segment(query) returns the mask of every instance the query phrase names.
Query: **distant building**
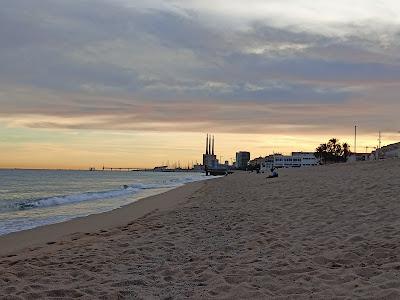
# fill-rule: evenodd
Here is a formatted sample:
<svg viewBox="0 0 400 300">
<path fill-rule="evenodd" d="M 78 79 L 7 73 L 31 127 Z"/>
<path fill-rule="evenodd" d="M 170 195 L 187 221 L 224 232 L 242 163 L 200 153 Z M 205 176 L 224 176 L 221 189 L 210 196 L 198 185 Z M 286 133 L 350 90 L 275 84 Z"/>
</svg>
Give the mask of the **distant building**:
<svg viewBox="0 0 400 300">
<path fill-rule="evenodd" d="M 381 159 L 396 158 L 400 158 L 400 142 L 392 144 L 380 148 L 375 150 L 370 153 L 359 153 L 353 154 L 349 157 L 347 161 L 350 162 L 361 161 L 374 160 Z"/>
<path fill-rule="evenodd" d="M 347 158 L 347 162 L 365 161 L 370 160 L 374 160 L 375 158 L 375 156 L 371 153 L 363 153 L 357 152 L 359 153 L 353 153 Z"/>
<path fill-rule="evenodd" d="M 223 164 L 220 164 L 214 151 L 214 136 L 208 135 L 207 133 L 206 144 L 206 150 L 204 154 L 203 155 L 203 162 L 204 170 L 206 174 L 206 176 L 211 175 L 213 176 L 226 175 L 228 170 L 228 166 Z"/>
<path fill-rule="evenodd" d="M 296 158 L 301 158 L 301 167 L 304 167 L 315 166 L 319 165 L 319 161 L 316 157 L 314 152 L 292 152 L 292 156 Z"/>
<path fill-rule="evenodd" d="M 237 169 L 243 170 L 247 170 L 246 169 L 248 165 L 249 160 L 250 162 L 250 152 L 242 151 L 236 153 L 236 165 Z"/>
<path fill-rule="evenodd" d="M 167 170 L 168 168 L 168 166 L 155 166 L 153 170 L 157 172 L 163 172 Z"/>
<path fill-rule="evenodd" d="M 385 146 L 380 148 L 373 152 L 372 153 L 372 157 L 376 159 L 379 158 L 379 159 L 392 158 L 400 158 L 400 142 L 398 143 L 396 143 Z"/>
<path fill-rule="evenodd" d="M 292 155 L 275 154 L 267 156 L 261 164 L 260 170 L 263 172 L 268 171 L 272 168 L 287 168 L 306 167 L 315 166 L 319 165 L 319 161 L 315 156 L 313 152 L 292 152 Z"/>
<path fill-rule="evenodd" d="M 204 171 L 204 166 L 200 164 L 195 164 L 193 167 L 193 171 L 197 172 L 201 172 Z"/>
<path fill-rule="evenodd" d="M 248 162 L 248 165 L 253 166 L 253 167 L 260 166 L 263 161 L 264 163 L 265 157 L 259 157 L 254 159 L 253 159 Z"/>
<path fill-rule="evenodd" d="M 219 164 L 217 157 L 214 152 L 214 137 L 212 137 L 207 134 L 206 143 L 206 150 L 204 155 L 203 153 L 203 165 L 206 171 L 208 169 L 218 168 Z"/>
</svg>

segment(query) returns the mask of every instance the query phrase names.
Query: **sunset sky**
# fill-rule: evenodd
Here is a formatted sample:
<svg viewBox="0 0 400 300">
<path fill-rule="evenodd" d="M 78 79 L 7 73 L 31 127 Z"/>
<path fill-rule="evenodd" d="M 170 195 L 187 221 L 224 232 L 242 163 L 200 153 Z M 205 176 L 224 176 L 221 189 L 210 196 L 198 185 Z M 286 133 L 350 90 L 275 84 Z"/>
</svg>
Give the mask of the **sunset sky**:
<svg viewBox="0 0 400 300">
<path fill-rule="evenodd" d="M 334 136 L 353 145 L 354 124 L 359 126 L 359 150 L 377 145 L 378 131 L 382 131 L 384 145 L 400 139 L 400 2 L 395 0 L 318 0 L 250 0 L 246 1 L 190 0 L 57 0 L 0 0 L 0 167 L 39 168 L 82 168 L 108 166 L 148 167 L 181 161 L 181 165 L 201 160 L 207 132 L 215 134 L 217 155 L 230 162 L 237 150 L 249 150 L 254 157 L 274 152 L 313 151 L 317 145 Z"/>
</svg>

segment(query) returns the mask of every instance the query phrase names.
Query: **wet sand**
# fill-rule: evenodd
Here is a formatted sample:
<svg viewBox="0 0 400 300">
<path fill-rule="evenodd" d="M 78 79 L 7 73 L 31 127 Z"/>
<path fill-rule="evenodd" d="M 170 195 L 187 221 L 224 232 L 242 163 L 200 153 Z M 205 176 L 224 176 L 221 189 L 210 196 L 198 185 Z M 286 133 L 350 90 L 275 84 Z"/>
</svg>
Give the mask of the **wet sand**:
<svg viewBox="0 0 400 300">
<path fill-rule="evenodd" d="M 400 299 L 400 160 L 387 161 L 337 165 L 304 169 L 282 170 L 278 179 L 266 180 L 266 175 L 241 172 L 222 178 L 189 185 L 130 205 L 119 210 L 33 230 L 0 238 L 0 294 L 8 299 L 78 298 L 85 299 L 285 299 Z M 138 205 L 147 206 L 140 210 Z"/>
</svg>

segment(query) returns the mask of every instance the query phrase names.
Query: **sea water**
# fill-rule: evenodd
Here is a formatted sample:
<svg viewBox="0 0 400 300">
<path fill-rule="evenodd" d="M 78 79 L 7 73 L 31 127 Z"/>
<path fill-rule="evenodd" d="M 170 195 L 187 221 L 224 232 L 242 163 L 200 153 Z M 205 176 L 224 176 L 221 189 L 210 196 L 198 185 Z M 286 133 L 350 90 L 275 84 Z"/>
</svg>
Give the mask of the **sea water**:
<svg viewBox="0 0 400 300">
<path fill-rule="evenodd" d="M 0 170 L 0 235 L 64 221 L 80 217 L 112 210 L 133 202 L 141 198 L 157 194 L 187 183 L 207 179 L 203 173 L 169 172 L 95 171 L 33 170 Z"/>
</svg>

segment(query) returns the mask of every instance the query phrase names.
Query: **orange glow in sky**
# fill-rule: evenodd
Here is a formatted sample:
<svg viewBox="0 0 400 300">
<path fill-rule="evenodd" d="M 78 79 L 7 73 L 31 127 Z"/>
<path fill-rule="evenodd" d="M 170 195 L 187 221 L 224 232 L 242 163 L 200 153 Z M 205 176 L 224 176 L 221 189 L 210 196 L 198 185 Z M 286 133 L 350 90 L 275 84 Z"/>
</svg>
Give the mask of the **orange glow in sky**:
<svg viewBox="0 0 400 300">
<path fill-rule="evenodd" d="M 12 129 L 2 129 L 2 140 L 0 152 L 0 168 L 41 168 L 88 169 L 89 167 L 102 168 L 103 165 L 107 167 L 128 167 L 151 168 L 155 166 L 167 164 L 185 167 L 197 162 L 201 163 L 202 157 L 205 147 L 205 133 L 169 132 L 141 132 L 77 130 L 37 129 L 16 128 Z M 218 158 L 223 161 L 227 160 L 231 163 L 235 156 L 235 151 L 250 151 L 253 158 L 279 152 L 286 153 L 293 151 L 313 151 L 319 143 L 326 142 L 332 135 L 285 135 L 215 133 L 215 147 Z M 372 146 L 377 145 L 377 136 L 360 134 L 358 138 L 358 152 L 365 151 L 365 146 Z M 349 135 L 335 135 L 343 142 L 353 143 L 354 136 Z M 383 143 L 390 143 L 395 141 L 396 135 L 383 134 Z"/>
<path fill-rule="evenodd" d="M 231 161 L 239 150 L 251 151 L 252 157 L 264 156 L 273 152 L 312 151 L 320 144 L 333 137 L 353 145 L 354 125 L 359 126 L 358 152 L 378 145 L 378 131 L 382 131 L 382 145 L 399 141 L 400 81 L 400 2 L 392 0 L 323 1 L 299 0 L 294 1 L 264 0 L 241 1 L 237 0 L 201 1 L 173 0 L 132 1 L 128 0 L 79 1 L 60 0 L 56 1 L 9 1 L 0 9 L 0 168 L 59 168 L 86 169 L 90 167 L 152 167 L 163 164 L 186 166 L 202 160 L 206 133 L 215 134 L 217 154 L 222 161 Z"/>
</svg>

